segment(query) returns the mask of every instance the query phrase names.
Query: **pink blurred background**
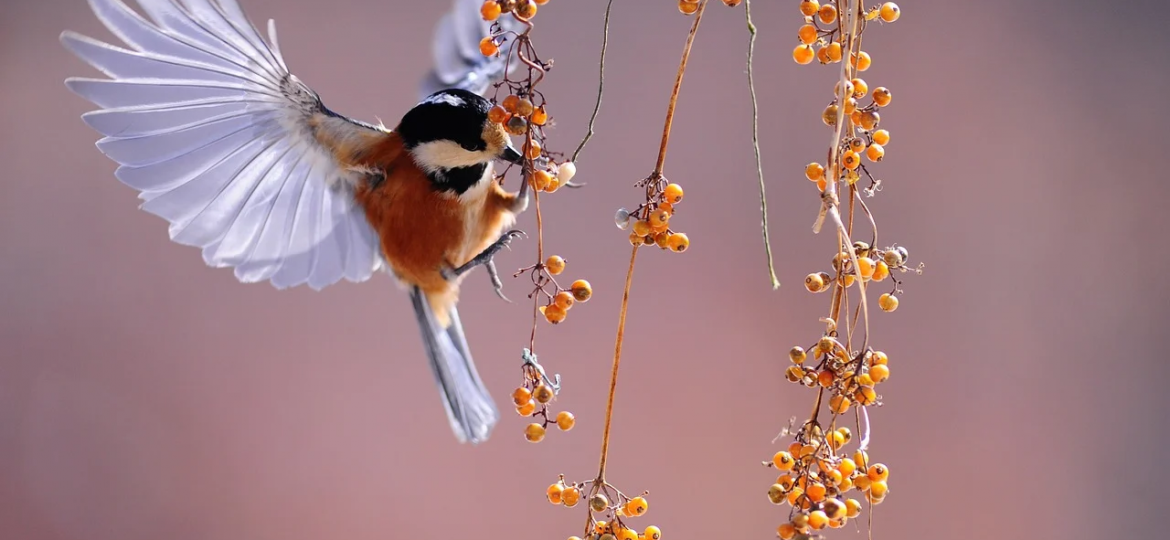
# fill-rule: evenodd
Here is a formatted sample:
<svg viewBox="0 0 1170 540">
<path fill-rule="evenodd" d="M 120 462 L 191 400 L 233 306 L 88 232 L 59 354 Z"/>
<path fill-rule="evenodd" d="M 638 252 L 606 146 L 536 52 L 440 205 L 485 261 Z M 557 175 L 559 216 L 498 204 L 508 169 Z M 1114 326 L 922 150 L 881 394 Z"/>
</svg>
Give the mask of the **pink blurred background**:
<svg viewBox="0 0 1170 540">
<path fill-rule="evenodd" d="M 597 294 L 559 327 L 540 326 L 537 349 L 549 369 L 565 377 L 559 405 L 578 414 L 577 429 L 532 446 L 505 400 L 516 383 L 530 320 L 527 303 L 506 304 L 494 298 L 483 275 L 470 280 L 460 308 L 481 372 L 505 414 L 492 440 L 480 447 L 459 446 L 449 432 L 405 296 L 384 276 L 317 292 L 238 284 L 228 271 L 206 268 L 197 250 L 169 242 L 163 221 L 138 210 L 134 193 L 118 182 L 79 116 L 93 107 L 64 89 L 66 76 L 97 76 L 56 41 L 65 28 L 110 39 L 82 0 L 6 0 L 0 25 L 0 164 L 0 413 L 0 538 L 18 540 L 563 538 L 580 533 L 584 510 L 549 507 L 542 493 L 559 472 L 583 481 L 595 474 L 608 373 L 628 247 L 610 218 L 617 207 L 637 203 L 633 182 L 652 170 L 670 85 L 689 23 L 669 1 L 617 1 L 612 26 L 605 102 L 579 176 L 590 187 L 545 198 L 547 246 L 570 261 L 566 276 L 590 279 Z M 875 511 L 874 538 L 1007 539 L 1164 538 L 1167 427 L 1166 283 L 1164 146 L 1170 7 L 1160 2 L 935 2 L 905 1 L 901 21 L 866 33 L 875 66 L 864 77 L 896 96 L 882 119 L 894 138 L 879 172 L 886 188 L 872 203 L 885 242 L 905 244 L 927 273 L 907 280 L 900 310 L 874 319 L 875 344 L 893 358 L 885 406 L 873 411 L 872 455 L 892 468 L 892 495 Z M 758 464 L 778 448 L 770 442 L 791 416 L 807 415 L 812 393 L 781 381 L 786 348 L 815 340 L 828 298 L 803 292 L 802 276 L 828 267 L 832 239 L 811 234 L 817 193 L 801 174 L 804 164 L 823 155 L 829 135 L 818 119 L 834 77 L 831 69 L 796 65 L 789 59 L 799 21 L 795 0 L 756 3 L 757 76 L 776 262 L 784 287 L 771 293 L 764 268 L 743 64 L 747 39 L 742 11 L 713 3 L 700 32 L 682 95 L 666 174 L 688 190 L 678 221 L 694 242 L 687 255 L 644 251 L 635 279 L 608 478 L 626 491 L 650 490 L 651 510 L 640 524 L 659 524 L 667 538 L 771 538 L 784 513 L 764 496 L 775 475 Z M 337 111 L 390 124 L 413 103 L 434 23 L 450 3 L 378 0 L 243 0 L 254 22 L 276 17 L 289 65 Z M 551 1 L 538 16 L 537 45 L 557 63 L 544 88 L 558 122 L 551 147 L 571 151 L 583 134 L 594 96 L 603 1 Z M 504 269 L 531 264 L 536 244 L 524 240 L 498 260 Z M 523 298 L 523 281 L 506 280 L 506 293 Z M 862 538 L 853 525 L 830 538 Z"/>
</svg>

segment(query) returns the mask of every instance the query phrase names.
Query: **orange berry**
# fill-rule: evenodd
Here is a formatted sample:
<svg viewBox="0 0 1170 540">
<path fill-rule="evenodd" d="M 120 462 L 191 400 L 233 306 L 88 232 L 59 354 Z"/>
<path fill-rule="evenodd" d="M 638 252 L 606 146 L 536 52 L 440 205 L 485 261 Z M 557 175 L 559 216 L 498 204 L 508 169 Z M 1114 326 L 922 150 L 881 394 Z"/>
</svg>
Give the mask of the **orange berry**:
<svg viewBox="0 0 1170 540">
<path fill-rule="evenodd" d="M 823 178 L 816 181 L 817 186 L 819 190 L 819 191 L 824 192 L 827 188 L 827 184 L 826 180 Z"/>
<path fill-rule="evenodd" d="M 541 5 L 547 4 L 549 0 L 534 0 L 536 4 Z"/>
<path fill-rule="evenodd" d="M 485 56 L 495 56 L 499 51 L 499 49 L 495 42 L 493 37 L 489 36 L 482 39 L 479 44 L 479 51 Z"/>
<path fill-rule="evenodd" d="M 837 414 L 843 414 L 848 411 L 851 404 L 851 401 L 846 397 L 842 395 L 834 395 L 829 402 L 831 411 Z"/>
<path fill-rule="evenodd" d="M 818 13 L 820 6 L 818 0 L 803 0 L 800 4 L 800 10 L 803 15 L 810 17 Z"/>
<path fill-rule="evenodd" d="M 496 0 L 486 0 L 480 10 L 482 18 L 486 21 L 495 21 L 500 15 L 502 10 L 499 4 Z"/>
<path fill-rule="evenodd" d="M 779 505 L 785 503 L 786 491 L 783 485 L 777 483 L 769 487 L 768 494 L 769 500 L 774 504 Z"/>
<path fill-rule="evenodd" d="M 551 275 L 558 275 L 564 271 L 567 262 L 559 256 L 554 255 L 547 258 L 545 262 L 545 267 Z"/>
<path fill-rule="evenodd" d="M 795 536 L 797 532 L 796 528 L 793 524 L 789 523 L 784 523 L 779 526 L 777 530 L 777 534 L 781 540 L 792 540 Z"/>
<path fill-rule="evenodd" d="M 859 275 L 864 279 L 871 278 L 876 269 L 875 262 L 867 257 L 858 257 L 858 266 L 857 270 Z M 867 150 L 867 156 L 869 153 Z"/>
<path fill-rule="evenodd" d="M 815 56 L 819 63 L 823 65 L 831 63 L 831 60 L 828 55 L 828 46 L 824 46 L 817 50 Z"/>
<path fill-rule="evenodd" d="M 826 47 L 827 51 L 827 56 L 831 62 L 836 63 L 842 61 L 842 45 L 838 42 L 833 42 Z"/>
<path fill-rule="evenodd" d="M 509 113 L 497 104 L 489 110 L 488 115 L 489 120 L 495 123 L 500 124 L 504 123 L 508 119 Z"/>
<path fill-rule="evenodd" d="M 864 151 L 866 147 L 866 144 L 864 140 L 858 137 L 854 137 L 848 141 L 848 149 L 856 153 L 860 153 Z M 851 101 L 853 101 L 851 97 Z"/>
<path fill-rule="evenodd" d="M 566 311 L 555 304 L 550 304 L 544 308 L 544 314 L 548 322 L 555 325 L 564 321 L 567 315 L 567 311 Z"/>
<path fill-rule="evenodd" d="M 672 233 L 667 241 L 669 249 L 675 252 L 683 252 L 689 248 L 689 239 L 685 233 Z"/>
<path fill-rule="evenodd" d="M 637 532 L 632 529 L 624 528 L 617 532 L 616 536 L 617 540 L 638 540 L 639 536 Z"/>
<path fill-rule="evenodd" d="M 681 202 L 685 193 L 679 184 L 671 183 L 666 186 L 663 193 L 663 197 L 666 202 L 673 205 Z"/>
<path fill-rule="evenodd" d="M 863 469 L 867 469 L 869 465 L 869 460 L 868 453 L 863 450 L 858 450 L 853 454 L 852 460 L 857 466 Z"/>
<path fill-rule="evenodd" d="M 830 127 L 834 127 L 836 125 L 838 113 L 838 106 L 835 104 L 831 104 L 822 112 L 822 119 L 825 124 Z"/>
<path fill-rule="evenodd" d="M 573 306 L 575 299 L 573 295 L 568 291 L 560 291 L 554 297 L 554 303 L 558 306 L 565 310 L 569 309 Z"/>
<path fill-rule="evenodd" d="M 807 165 L 805 170 L 806 176 L 810 181 L 815 181 L 823 178 L 824 172 L 825 172 L 824 167 L 820 164 L 815 162 Z"/>
<path fill-rule="evenodd" d="M 532 397 L 532 395 L 530 391 L 523 387 L 519 387 L 514 391 L 512 395 L 515 405 L 518 407 L 522 406 L 530 401 Z"/>
<path fill-rule="evenodd" d="M 564 490 L 564 486 L 560 483 L 549 485 L 546 493 L 547 497 L 550 502 L 558 505 L 562 503 L 562 497 Z"/>
<path fill-rule="evenodd" d="M 796 63 L 803 65 L 811 63 L 816 54 L 814 52 L 811 46 L 805 44 L 801 44 L 794 48 L 793 53 L 793 58 Z"/>
<path fill-rule="evenodd" d="M 879 463 L 870 466 L 867 471 L 867 476 L 874 482 L 887 480 L 889 473 L 889 469 L 883 464 Z"/>
<path fill-rule="evenodd" d="M 835 6 L 831 4 L 823 4 L 818 11 L 818 17 L 821 22 L 825 24 L 829 24 L 835 22 L 837 18 L 837 10 Z"/>
<path fill-rule="evenodd" d="M 900 16 L 900 9 L 896 3 L 892 2 L 885 2 L 880 9 L 880 16 L 883 21 L 889 23 L 895 22 Z"/>
<path fill-rule="evenodd" d="M 555 394 L 551 388 L 543 384 L 538 384 L 532 392 L 533 398 L 537 403 L 546 404 L 553 399 Z"/>
<path fill-rule="evenodd" d="M 826 486 L 819 482 L 814 482 L 808 485 L 806 492 L 807 495 L 812 502 L 819 502 L 824 500 L 827 490 Z"/>
<path fill-rule="evenodd" d="M 530 399 L 530 400 L 521 405 L 517 407 L 517 413 L 522 416 L 531 416 L 535 411 L 536 407 L 536 403 Z"/>
<path fill-rule="evenodd" d="M 860 502 L 855 499 L 848 499 L 845 501 L 846 511 L 846 516 L 850 518 L 854 518 L 860 514 L 862 508 Z"/>
<path fill-rule="evenodd" d="M 773 457 L 772 462 L 777 469 L 785 471 L 791 470 L 794 466 L 796 461 L 791 453 L 786 451 L 777 452 Z"/>
<path fill-rule="evenodd" d="M 851 62 L 853 66 L 857 71 L 862 72 L 866 71 L 871 66 L 872 60 L 869 54 L 864 51 L 862 51 L 855 55 L 851 55 Z"/>
<path fill-rule="evenodd" d="M 789 354 L 789 358 L 791 362 L 798 365 L 803 363 L 807 358 L 807 354 L 802 347 L 797 346 L 790 349 Z"/>
<path fill-rule="evenodd" d="M 834 469 L 829 469 L 821 474 L 826 475 L 833 486 L 838 486 L 845 480 L 842 474 L 838 471 Z M 838 449 L 844 444 L 843 439 L 838 432 L 834 432 L 829 440 L 834 450 Z"/>
<path fill-rule="evenodd" d="M 803 369 L 799 366 L 791 366 L 786 369 L 785 374 L 786 379 L 792 382 L 796 382 L 800 381 L 804 377 L 804 373 Z"/>
<path fill-rule="evenodd" d="M 837 499 L 830 498 L 826 500 L 822 506 L 822 508 L 829 520 L 834 521 L 838 521 L 846 516 L 846 504 Z"/>
<path fill-rule="evenodd" d="M 873 280 L 878 282 L 882 281 L 889 276 L 889 268 L 887 264 L 883 261 L 878 261 L 872 277 Z"/>
<path fill-rule="evenodd" d="M 519 103 L 520 99 L 518 96 L 512 95 L 508 95 L 502 102 L 501 104 L 506 111 L 513 114 L 517 113 L 517 107 Z"/>
<path fill-rule="evenodd" d="M 567 487 L 561 495 L 562 504 L 567 507 L 573 507 L 579 502 L 580 496 L 580 490 L 575 487 Z"/>
<path fill-rule="evenodd" d="M 890 371 L 887 365 L 881 364 L 870 366 L 869 375 L 875 383 L 880 383 L 889 378 Z"/>
<path fill-rule="evenodd" d="M 648 509 L 648 501 L 643 497 L 638 496 L 632 499 L 625 505 L 626 514 L 633 517 L 636 517 L 644 515 Z"/>
<path fill-rule="evenodd" d="M 736 7 L 743 1 L 741 0 L 723 0 L 724 4 L 730 7 Z"/>
<path fill-rule="evenodd" d="M 692 15 L 698 11 L 699 5 L 697 2 L 693 3 L 686 0 L 679 0 L 678 7 L 679 11 L 685 15 Z"/>
<path fill-rule="evenodd" d="M 606 510 L 609 506 L 609 502 L 605 494 L 597 493 L 590 498 L 589 503 L 591 509 L 596 512 L 601 512 Z M 599 526 L 604 528 L 605 522 L 598 522 Z"/>
<path fill-rule="evenodd" d="M 548 119 L 548 115 L 543 105 L 531 113 L 530 120 L 534 125 L 543 126 L 547 123 Z"/>
<path fill-rule="evenodd" d="M 817 510 L 810 513 L 808 521 L 809 526 L 817 530 L 824 528 L 829 522 L 827 515 L 824 511 Z"/>
<path fill-rule="evenodd" d="M 898 308 L 899 302 L 897 297 L 888 293 L 884 293 L 879 298 L 878 304 L 883 311 L 892 312 Z"/>
<path fill-rule="evenodd" d="M 795 484 L 795 480 L 788 474 L 784 474 L 779 477 L 776 483 L 786 492 L 792 489 Z"/>
<path fill-rule="evenodd" d="M 825 283 L 819 274 L 813 273 L 806 276 L 805 282 L 805 286 L 808 291 L 814 293 L 821 292 L 825 287 Z"/>
<path fill-rule="evenodd" d="M 651 224 L 647 221 L 643 220 L 638 221 L 634 222 L 632 231 L 639 236 L 645 236 L 650 233 L 652 228 Z"/>
<path fill-rule="evenodd" d="M 892 99 L 892 95 L 889 89 L 884 87 L 879 87 L 874 90 L 873 97 L 874 103 L 880 107 L 884 107 L 888 105 Z"/>
<path fill-rule="evenodd" d="M 519 0 L 514 10 L 515 15 L 524 19 L 531 19 L 536 15 L 538 8 L 536 4 L 533 0 Z"/>
<path fill-rule="evenodd" d="M 868 491 L 868 497 L 872 499 L 882 499 L 888 492 L 888 483 L 884 480 L 879 481 L 871 481 L 870 488 Z"/>
<path fill-rule="evenodd" d="M 545 191 L 549 193 L 554 193 L 562 184 L 561 180 L 557 177 L 553 177 L 550 181 L 548 186 Z"/>
<path fill-rule="evenodd" d="M 871 486 L 872 482 L 868 477 L 864 475 L 860 475 L 853 478 L 854 484 L 858 490 L 864 492 L 869 490 Z"/>
<path fill-rule="evenodd" d="M 877 396 L 872 387 L 866 387 L 862 386 L 856 391 L 853 397 L 856 402 L 861 405 L 870 405 L 876 402 Z"/>
<path fill-rule="evenodd" d="M 874 143 L 882 145 L 883 147 L 889 143 L 890 135 L 888 131 L 883 129 L 880 129 L 873 132 L 872 137 Z"/>
<path fill-rule="evenodd" d="M 545 191 L 554 179 L 554 177 L 547 172 L 542 170 L 536 170 L 532 177 L 532 187 L 539 191 Z"/>
<path fill-rule="evenodd" d="M 818 32 L 816 27 L 810 24 L 806 24 L 801 27 L 798 32 L 798 36 L 801 42 L 806 45 L 811 45 L 817 41 L 818 37 Z"/>
<path fill-rule="evenodd" d="M 854 87 L 852 81 L 845 81 L 845 92 L 846 96 L 851 96 L 854 91 Z M 840 83 L 836 83 L 834 87 L 834 95 L 840 98 L 841 94 L 841 87 Z"/>
<path fill-rule="evenodd" d="M 649 222 L 652 231 L 657 231 L 664 230 L 668 225 L 671 214 L 664 209 L 658 208 L 650 213 Z"/>
<path fill-rule="evenodd" d="M 648 526 L 643 533 L 643 537 L 647 540 L 661 540 L 661 531 L 659 527 L 655 526 Z"/>
<path fill-rule="evenodd" d="M 789 491 L 786 499 L 789 504 L 793 506 L 796 506 L 804 493 L 803 489 L 799 487 L 796 487 Z"/>
<path fill-rule="evenodd" d="M 884 365 L 888 365 L 888 355 L 881 351 L 874 351 L 869 357 L 869 366 Z"/>
<path fill-rule="evenodd" d="M 673 216 L 674 210 L 674 205 L 669 202 L 662 202 L 658 204 L 658 208 L 666 211 Z"/>
<path fill-rule="evenodd" d="M 853 85 L 853 97 L 859 99 L 863 97 L 869 93 L 869 88 L 867 84 L 863 79 L 859 78 L 855 78 L 851 81 Z"/>
<path fill-rule="evenodd" d="M 845 114 L 852 116 L 851 115 L 857 110 L 858 104 L 857 99 L 851 97 L 845 101 Z"/>
<path fill-rule="evenodd" d="M 531 159 L 535 159 L 539 158 L 542 152 L 542 148 L 540 144 L 534 140 L 527 147 L 527 156 Z"/>
<path fill-rule="evenodd" d="M 859 123 L 864 130 L 871 131 L 877 126 L 880 121 L 880 115 L 875 111 L 865 111 L 860 114 Z"/>
<path fill-rule="evenodd" d="M 525 98 L 519 100 L 516 106 L 516 114 L 521 116 L 528 117 L 533 114 L 534 110 L 534 105 L 529 99 Z"/>
<path fill-rule="evenodd" d="M 569 431 L 575 426 L 575 418 L 572 413 L 565 411 L 560 411 L 556 417 L 556 423 L 559 429 L 563 431 Z"/>
<path fill-rule="evenodd" d="M 826 369 L 818 374 L 818 383 L 823 387 L 827 387 L 831 386 L 835 378 L 834 373 L 830 370 Z"/>
<path fill-rule="evenodd" d="M 586 302 L 591 298 L 592 292 L 591 286 L 589 282 L 585 280 L 576 280 L 571 284 L 570 291 L 577 302 Z"/>
<path fill-rule="evenodd" d="M 846 168 L 851 170 L 857 168 L 860 164 L 860 156 L 855 152 L 850 150 L 845 152 L 842 158 L 842 165 Z"/>
<path fill-rule="evenodd" d="M 541 424 L 535 423 L 531 423 L 525 429 L 525 436 L 528 441 L 535 443 L 540 442 L 545 437 L 545 429 Z"/>
<path fill-rule="evenodd" d="M 848 477 L 852 475 L 856 470 L 856 464 L 852 459 L 848 458 L 843 458 L 839 464 L 837 469 L 844 477 Z"/>
</svg>

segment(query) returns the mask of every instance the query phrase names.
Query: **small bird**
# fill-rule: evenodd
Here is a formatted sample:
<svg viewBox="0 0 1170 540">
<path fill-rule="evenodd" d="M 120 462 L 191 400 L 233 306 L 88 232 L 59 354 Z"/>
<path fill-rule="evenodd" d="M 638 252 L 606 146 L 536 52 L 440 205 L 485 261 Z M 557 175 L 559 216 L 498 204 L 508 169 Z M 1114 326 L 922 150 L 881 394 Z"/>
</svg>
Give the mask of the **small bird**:
<svg viewBox="0 0 1170 540">
<path fill-rule="evenodd" d="M 507 68 L 459 53 L 480 38 L 459 33 L 478 12 L 476 1 L 456 0 L 456 10 L 443 20 L 436 35 L 436 67 L 422 87 L 443 85 L 407 112 L 393 129 L 348 118 L 328 109 L 317 94 L 290 72 L 281 53 L 274 23 L 269 21 L 267 43 L 234 0 L 137 0 L 148 21 L 119 0 L 88 0 L 96 15 L 129 50 L 68 31 L 60 36 L 65 47 L 110 78 L 69 78 L 66 86 L 101 108 L 82 116 L 87 124 L 104 136 L 96 146 L 117 164 L 116 178 L 140 192 L 141 208 L 167 220 L 172 241 L 201 248 L 205 262 L 212 267 L 231 267 L 241 283 L 268 282 L 280 289 L 306 284 L 317 291 L 342 279 L 360 283 L 385 269 L 407 288 L 451 426 L 460 442 L 486 441 L 500 414 L 475 368 L 456 308 L 460 284 L 470 270 L 484 265 L 498 295 L 502 288 L 492 256 L 524 233 L 510 228 L 528 203 L 527 181 L 514 193 L 505 191 L 494 173 L 493 162 L 524 163 L 503 127 L 487 119 L 491 104 L 480 93 Z"/>
</svg>

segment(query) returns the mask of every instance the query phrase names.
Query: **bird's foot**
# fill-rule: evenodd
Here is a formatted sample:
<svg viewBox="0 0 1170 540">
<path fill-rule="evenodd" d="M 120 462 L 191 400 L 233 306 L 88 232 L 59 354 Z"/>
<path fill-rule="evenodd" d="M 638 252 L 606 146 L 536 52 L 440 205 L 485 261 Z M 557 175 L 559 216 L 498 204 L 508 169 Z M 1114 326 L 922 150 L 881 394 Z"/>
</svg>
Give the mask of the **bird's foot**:
<svg viewBox="0 0 1170 540">
<path fill-rule="evenodd" d="M 527 234 L 519 230 L 511 230 L 502 234 L 500 238 L 466 263 L 457 268 L 451 269 L 444 269 L 442 273 L 445 279 L 452 280 L 481 265 L 486 266 L 495 292 L 499 296 L 506 301 L 510 301 L 502 294 L 502 284 L 493 260 L 494 256 L 501 250 L 506 247 L 510 248 L 510 242 L 514 239 L 522 236 L 527 238 Z"/>
</svg>

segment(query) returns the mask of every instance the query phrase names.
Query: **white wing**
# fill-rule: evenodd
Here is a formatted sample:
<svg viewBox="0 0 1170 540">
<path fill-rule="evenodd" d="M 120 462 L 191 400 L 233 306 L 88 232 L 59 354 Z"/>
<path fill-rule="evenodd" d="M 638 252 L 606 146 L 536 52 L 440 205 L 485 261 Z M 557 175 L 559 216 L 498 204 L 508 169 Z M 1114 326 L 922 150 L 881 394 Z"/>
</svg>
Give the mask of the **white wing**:
<svg viewBox="0 0 1170 540">
<path fill-rule="evenodd" d="M 367 279 L 382 265 L 377 238 L 352 194 L 361 175 L 338 162 L 331 144 L 361 145 L 384 137 L 389 132 L 328 112 L 315 93 L 290 74 L 279 50 L 274 23 L 269 22 L 270 47 L 233 0 L 137 0 L 141 8 L 154 22 L 147 21 L 118 0 L 88 0 L 97 17 L 133 51 L 66 31 L 60 39 L 72 52 L 107 75 L 109 79 L 71 78 L 67 86 L 102 109 L 82 116 L 87 123 L 105 137 L 98 144 L 101 151 L 120 165 L 116 174 L 121 181 L 139 191 L 143 209 L 170 221 L 170 237 L 176 242 L 201 248 L 207 265 L 232 268 L 243 283 L 269 280 L 279 289 L 305 283 L 317 290 L 345 278 L 356 283 Z"/>
<path fill-rule="evenodd" d="M 420 92 L 423 97 L 442 89 L 457 87 L 483 96 L 491 84 L 501 79 L 505 73 L 505 69 L 512 70 L 517 62 L 509 66 L 503 53 L 497 57 L 486 57 L 479 51 L 479 41 L 488 36 L 492 24 L 483 20 L 479 12 L 484 0 L 453 0 L 454 6 L 440 20 L 433 35 L 432 50 L 434 67 L 422 83 Z M 511 16 L 501 16 L 498 21 L 504 30 L 519 30 L 522 25 Z"/>
</svg>

